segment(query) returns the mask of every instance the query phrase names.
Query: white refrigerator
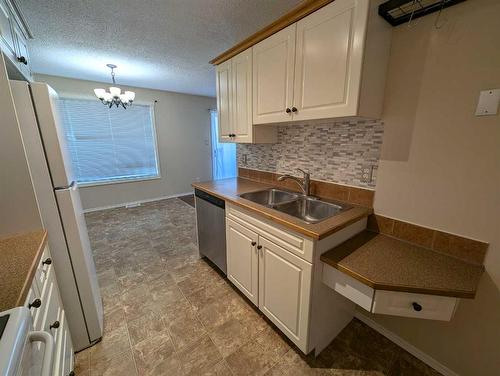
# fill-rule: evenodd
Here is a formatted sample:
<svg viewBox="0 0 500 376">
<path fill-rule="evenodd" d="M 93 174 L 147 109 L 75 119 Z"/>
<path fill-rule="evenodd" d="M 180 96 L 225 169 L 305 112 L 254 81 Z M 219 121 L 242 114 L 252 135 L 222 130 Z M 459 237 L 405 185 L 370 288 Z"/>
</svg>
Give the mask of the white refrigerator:
<svg viewBox="0 0 500 376">
<path fill-rule="evenodd" d="M 47 229 L 49 245 L 64 307 L 66 312 L 73 342 L 76 351 L 89 347 L 103 336 L 103 310 L 93 257 L 81 204 L 78 186 L 72 171 L 64 133 L 57 109 L 57 93 L 45 83 L 32 83 L 11 80 L 10 84 L 28 165 L 43 226 Z"/>
</svg>

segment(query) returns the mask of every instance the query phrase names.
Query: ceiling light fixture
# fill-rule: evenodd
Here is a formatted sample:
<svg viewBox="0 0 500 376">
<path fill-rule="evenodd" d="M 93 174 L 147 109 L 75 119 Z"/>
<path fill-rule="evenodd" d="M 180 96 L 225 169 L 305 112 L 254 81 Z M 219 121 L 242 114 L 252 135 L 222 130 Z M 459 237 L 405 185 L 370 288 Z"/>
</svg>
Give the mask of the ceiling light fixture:
<svg viewBox="0 0 500 376">
<path fill-rule="evenodd" d="M 132 104 L 135 98 L 135 92 L 131 91 L 125 91 L 122 93 L 120 88 L 115 86 L 109 87 L 109 92 L 101 88 L 97 88 L 93 90 L 97 98 L 101 100 L 102 103 L 110 108 L 114 105 L 117 107 L 121 106 L 125 109 Z M 106 64 L 111 70 L 111 74 L 113 85 L 116 85 L 115 78 L 115 74 L 114 70 L 118 67 L 113 64 Z"/>
</svg>

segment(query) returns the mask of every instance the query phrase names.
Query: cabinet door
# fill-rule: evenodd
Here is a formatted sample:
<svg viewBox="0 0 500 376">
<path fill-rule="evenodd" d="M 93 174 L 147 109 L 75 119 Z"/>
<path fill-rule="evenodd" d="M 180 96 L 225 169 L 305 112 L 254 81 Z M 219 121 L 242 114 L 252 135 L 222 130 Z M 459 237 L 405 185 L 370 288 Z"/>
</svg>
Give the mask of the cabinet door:
<svg viewBox="0 0 500 376">
<path fill-rule="evenodd" d="M 252 142 L 252 49 L 250 48 L 231 59 L 232 65 L 232 95 L 231 102 L 233 125 L 232 129 L 236 142 Z"/>
<path fill-rule="evenodd" d="M 227 259 L 227 273 L 228 279 L 234 283 L 254 304 L 258 305 L 258 257 L 256 245 L 259 238 L 256 233 L 230 219 L 226 219 Z"/>
<path fill-rule="evenodd" d="M 337 0 L 297 22 L 297 34 L 294 91 L 294 97 L 293 104 L 298 110 L 293 116 L 295 120 L 301 120 L 349 116 L 357 115 L 358 100 L 360 85 L 364 42 L 368 9 L 368 0 Z"/>
<path fill-rule="evenodd" d="M 7 5 L 4 0 L 0 0 L 0 46 L 7 49 L 5 52 L 10 54 L 12 58 L 15 54 L 15 47 L 14 38 L 12 30 L 11 19 L 11 15 L 8 9 Z"/>
<path fill-rule="evenodd" d="M 28 51 L 27 41 L 22 33 L 19 28 L 15 26 L 13 30 L 15 40 L 16 52 L 16 59 L 18 63 L 18 67 L 21 71 L 26 77 L 31 78 L 31 72 L 30 65 L 31 63 Z"/>
<path fill-rule="evenodd" d="M 291 107 L 291 103 L 293 98 L 293 84 L 294 64 L 296 23 L 267 38 L 254 46 L 253 47 L 253 124 L 260 124 L 291 121 L 292 117 L 291 112 L 287 113 L 286 109 Z"/>
<path fill-rule="evenodd" d="M 221 142 L 226 142 L 231 141 L 229 135 L 232 133 L 231 130 L 231 59 L 221 64 L 216 67 L 216 84 L 217 98 L 218 118 L 219 140 Z"/>
<path fill-rule="evenodd" d="M 259 240 L 259 246 L 262 246 L 259 258 L 259 309 L 293 341 L 303 352 L 307 353 L 309 310 L 312 265 L 260 235 Z"/>
</svg>

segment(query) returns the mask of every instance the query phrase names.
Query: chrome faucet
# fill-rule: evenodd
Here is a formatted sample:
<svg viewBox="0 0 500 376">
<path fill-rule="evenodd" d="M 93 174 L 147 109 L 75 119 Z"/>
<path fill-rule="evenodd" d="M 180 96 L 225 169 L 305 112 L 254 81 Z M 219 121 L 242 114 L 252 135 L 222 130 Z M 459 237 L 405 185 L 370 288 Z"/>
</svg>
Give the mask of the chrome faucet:
<svg viewBox="0 0 500 376">
<path fill-rule="evenodd" d="M 304 195 L 309 196 L 310 196 L 310 173 L 306 172 L 302 169 L 298 169 L 296 170 L 303 173 L 303 179 L 298 178 L 289 174 L 287 174 L 283 175 L 278 178 L 278 181 L 284 181 L 282 180 L 290 179 L 296 182 L 300 187 Z"/>
</svg>

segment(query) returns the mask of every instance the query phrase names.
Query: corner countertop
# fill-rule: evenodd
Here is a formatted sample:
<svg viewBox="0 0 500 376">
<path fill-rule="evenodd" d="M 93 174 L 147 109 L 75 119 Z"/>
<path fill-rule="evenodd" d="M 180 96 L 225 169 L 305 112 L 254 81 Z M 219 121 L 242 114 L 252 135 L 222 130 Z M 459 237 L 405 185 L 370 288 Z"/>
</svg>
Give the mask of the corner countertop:
<svg viewBox="0 0 500 376">
<path fill-rule="evenodd" d="M 296 218 L 272 209 L 242 198 L 238 196 L 247 192 L 257 191 L 274 187 L 273 185 L 263 183 L 239 177 L 191 184 L 193 187 L 215 196 L 219 198 L 255 213 L 313 239 L 322 239 L 361 219 L 366 217 L 372 213 L 372 209 L 347 203 L 353 207 L 331 218 L 315 224 L 308 224 Z"/>
<path fill-rule="evenodd" d="M 321 260 L 365 284 L 375 289 L 446 296 L 462 298 L 474 298 L 479 281 L 484 269 L 482 265 L 474 264 L 384 235 L 366 230 L 325 253 L 321 256 Z"/>
<path fill-rule="evenodd" d="M 28 293 L 41 257 L 47 241 L 47 232 L 43 230 L 19 234 L 14 235 L 0 239 L 0 256 L 2 261 L 0 267 L 1 282 L 0 293 L 0 311 L 8 310 L 17 306 L 23 305 Z"/>
</svg>

